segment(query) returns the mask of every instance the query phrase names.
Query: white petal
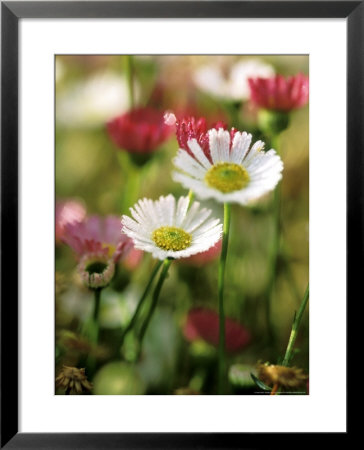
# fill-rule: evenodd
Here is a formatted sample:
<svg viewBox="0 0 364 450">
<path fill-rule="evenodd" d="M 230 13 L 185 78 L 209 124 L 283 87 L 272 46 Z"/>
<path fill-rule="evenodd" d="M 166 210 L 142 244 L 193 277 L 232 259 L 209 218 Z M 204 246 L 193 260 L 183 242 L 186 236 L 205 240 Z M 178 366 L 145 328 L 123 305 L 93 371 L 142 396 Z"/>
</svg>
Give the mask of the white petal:
<svg viewBox="0 0 364 450">
<path fill-rule="evenodd" d="M 185 175 L 179 172 L 174 172 L 173 171 L 172 176 L 173 181 L 181 183 L 186 189 L 191 189 L 197 194 L 199 189 L 202 189 L 200 188 L 206 185 L 203 181 L 194 179 L 187 175 Z"/>
<path fill-rule="evenodd" d="M 204 233 L 208 232 L 211 229 L 215 228 L 220 222 L 220 220 L 218 219 L 210 219 L 209 221 L 204 224 L 194 231 L 194 236 L 197 238 L 204 235 Z"/>
<path fill-rule="evenodd" d="M 146 218 L 146 223 L 149 223 L 148 222 L 152 224 L 153 228 L 158 228 L 159 224 L 158 216 L 155 209 L 153 201 L 145 198 L 144 199 L 138 201 L 140 207 L 142 210 Z"/>
<path fill-rule="evenodd" d="M 198 143 L 196 139 L 192 139 L 187 142 L 188 146 L 198 162 L 200 162 L 203 167 L 208 170 L 211 166 L 210 162 L 204 153 L 202 149 Z"/>
<path fill-rule="evenodd" d="M 175 221 L 175 198 L 171 195 L 166 196 L 168 197 L 161 196 L 157 202 L 155 202 L 155 206 L 157 211 L 160 218 L 160 225 L 164 226 L 168 225 L 170 226 L 174 225 Z"/>
<path fill-rule="evenodd" d="M 206 170 L 197 160 L 193 158 L 183 149 L 179 149 L 177 156 L 173 160 L 174 165 L 181 170 L 186 173 L 194 177 L 199 179 L 203 179 L 206 172 Z"/>
<path fill-rule="evenodd" d="M 188 228 L 193 219 L 195 218 L 199 211 L 200 205 L 200 203 L 196 201 L 194 201 L 190 207 L 187 213 L 183 222 L 181 223 L 181 227 L 187 231 Z"/>
<path fill-rule="evenodd" d="M 122 227 L 123 229 L 126 228 L 136 232 L 141 232 L 139 231 L 143 230 L 143 225 L 139 223 L 138 223 L 129 217 L 124 215 L 122 218 Z"/>
<path fill-rule="evenodd" d="M 245 132 L 242 133 L 238 132 L 234 135 L 233 141 L 230 159 L 231 163 L 241 164 L 249 148 L 252 139 L 252 135 Z"/>
<path fill-rule="evenodd" d="M 246 165 L 247 170 L 253 175 L 254 174 L 258 175 L 263 173 L 268 172 L 273 169 L 273 170 L 282 171 L 283 169 L 283 163 L 279 156 L 272 150 L 269 152 L 257 155 L 251 162 L 251 163 Z"/>
<path fill-rule="evenodd" d="M 250 148 L 251 149 L 247 151 L 243 160 L 244 165 L 247 165 L 252 159 L 252 158 L 256 157 L 257 153 L 258 153 L 263 150 L 264 146 L 264 142 L 260 141 L 258 141 Z"/>
<path fill-rule="evenodd" d="M 208 209 L 204 208 L 197 213 L 193 219 L 188 225 L 185 230 L 191 233 L 197 228 L 201 226 L 207 219 L 211 214 L 212 211 Z"/>
<path fill-rule="evenodd" d="M 213 239 L 215 244 L 218 240 L 220 240 L 222 233 L 222 225 L 219 226 L 213 229 L 205 235 L 195 239 L 194 242 L 196 244 L 201 244 L 209 242 Z"/>
<path fill-rule="evenodd" d="M 188 196 L 184 197 L 180 197 L 177 204 L 177 209 L 176 214 L 175 223 L 177 227 L 181 227 L 186 215 L 189 205 L 190 200 Z"/>
<path fill-rule="evenodd" d="M 211 156 L 212 160 L 214 164 L 220 162 L 229 162 L 230 136 L 229 132 L 221 128 L 219 130 L 213 129 L 209 130 L 208 135 L 209 133 L 209 144 Z"/>
</svg>

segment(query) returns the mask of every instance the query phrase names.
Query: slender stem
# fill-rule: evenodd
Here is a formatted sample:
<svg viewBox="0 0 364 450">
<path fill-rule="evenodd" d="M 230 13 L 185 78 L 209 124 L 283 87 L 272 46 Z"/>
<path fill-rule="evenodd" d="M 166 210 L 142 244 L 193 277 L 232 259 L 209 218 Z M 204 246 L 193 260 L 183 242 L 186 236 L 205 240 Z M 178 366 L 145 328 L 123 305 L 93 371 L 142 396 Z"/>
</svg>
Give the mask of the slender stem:
<svg viewBox="0 0 364 450">
<path fill-rule="evenodd" d="M 219 360 L 219 372 L 218 370 L 219 379 L 218 390 L 219 394 L 223 394 L 224 392 L 226 370 L 225 367 L 225 325 L 224 302 L 224 292 L 225 270 L 227 256 L 230 222 L 230 217 L 231 213 L 230 204 L 226 203 L 224 205 L 224 215 L 223 236 L 222 247 L 218 272 L 218 288 L 219 310 L 219 344 L 218 348 Z"/>
<path fill-rule="evenodd" d="M 169 259 L 165 259 L 163 262 L 163 268 L 156 286 L 153 293 L 152 303 L 149 310 L 144 322 L 142 325 L 139 336 L 139 340 L 140 348 L 141 350 L 143 340 L 150 321 L 156 307 L 159 297 L 161 289 L 168 272 L 170 266 L 173 261 Z"/>
<path fill-rule="evenodd" d="M 137 200 L 139 193 L 140 189 L 140 185 L 142 177 L 142 169 L 135 166 L 131 159 L 129 154 L 125 151 L 121 151 L 123 150 L 117 152 L 119 162 L 125 178 L 125 183 L 124 187 L 121 191 L 122 194 L 121 207 L 123 213 L 127 213 L 130 206 L 132 206 Z"/>
<path fill-rule="evenodd" d="M 134 326 L 137 318 L 143 305 L 145 300 L 147 297 L 155 277 L 157 274 L 160 268 L 163 263 L 163 261 L 158 261 L 153 270 L 150 277 L 145 289 L 141 297 L 134 313 L 129 323 L 126 327 L 122 335 L 121 340 L 121 345 L 122 345 L 126 335 Z"/>
<path fill-rule="evenodd" d="M 94 308 L 92 316 L 85 325 L 86 327 L 85 329 L 87 338 L 93 345 L 97 346 L 99 339 L 99 318 L 101 298 L 101 294 L 102 288 L 97 288 L 99 289 L 94 289 Z M 89 354 L 86 361 L 86 365 L 89 373 L 94 373 L 96 366 L 96 360 L 94 355 Z"/>
<path fill-rule="evenodd" d="M 133 56 L 131 55 L 125 55 L 125 64 L 127 80 L 129 96 L 129 103 L 130 109 L 133 109 L 135 105 L 134 90 L 134 81 L 133 83 L 134 75 L 134 65 Z"/>
<path fill-rule="evenodd" d="M 272 297 L 277 275 L 277 266 L 280 249 L 281 225 L 281 183 L 279 183 L 274 192 L 273 205 L 273 223 L 274 231 L 270 257 L 269 279 L 265 296 L 266 306 L 266 318 L 268 333 L 268 338 L 270 342 L 274 343 L 274 329 L 272 319 Z M 272 146 L 279 154 L 279 135 L 272 138 Z"/>
<path fill-rule="evenodd" d="M 89 337 L 94 345 L 98 343 L 99 333 L 99 316 L 100 310 L 101 294 L 102 288 L 97 288 L 99 289 L 94 289 L 94 308 L 93 312 L 91 329 L 91 333 Z"/>
<path fill-rule="evenodd" d="M 272 391 L 271 389 L 270 395 L 275 395 L 278 390 L 279 386 L 278 382 L 277 384 L 276 382 L 273 386 Z"/>
<path fill-rule="evenodd" d="M 94 307 L 93 318 L 96 323 L 98 323 L 100 308 L 101 290 L 102 289 L 96 289 L 94 290 L 95 296 L 95 300 Z"/>
<path fill-rule="evenodd" d="M 308 284 L 303 298 L 298 311 L 294 318 L 290 335 L 286 351 L 282 365 L 287 367 L 292 357 L 293 349 L 296 339 L 298 331 L 302 318 L 304 312 L 309 298 L 309 286 Z"/>
</svg>

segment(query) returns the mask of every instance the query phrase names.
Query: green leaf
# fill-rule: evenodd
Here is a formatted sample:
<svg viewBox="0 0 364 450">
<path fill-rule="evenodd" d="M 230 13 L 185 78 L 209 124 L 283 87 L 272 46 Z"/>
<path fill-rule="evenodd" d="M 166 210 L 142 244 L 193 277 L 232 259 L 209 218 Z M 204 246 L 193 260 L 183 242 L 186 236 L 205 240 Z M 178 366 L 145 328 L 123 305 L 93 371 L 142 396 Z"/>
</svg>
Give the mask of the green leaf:
<svg viewBox="0 0 364 450">
<path fill-rule="evenodd" d="M 251 377 L 257 386 L 261 389 L 265 391 L 271 391 L 271 388 L 264 383 L 260 380 L 252 373 L 251 372 Z"/>
</svg>

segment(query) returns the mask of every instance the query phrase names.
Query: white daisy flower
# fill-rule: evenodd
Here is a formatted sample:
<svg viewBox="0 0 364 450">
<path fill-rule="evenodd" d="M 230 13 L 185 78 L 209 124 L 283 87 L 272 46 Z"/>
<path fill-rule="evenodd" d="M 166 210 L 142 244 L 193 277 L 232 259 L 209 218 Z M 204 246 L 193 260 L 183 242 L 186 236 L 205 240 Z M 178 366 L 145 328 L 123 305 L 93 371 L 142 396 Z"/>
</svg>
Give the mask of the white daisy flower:
<svg viewBox="0 0 364 450">
<path fill-rule="evenodd" d="M 197 86 L 202 90 L 214 96 L 221 98 L 226 98 L 235 101 L 249 99 L 250 93 L 248 79 L 258 77 L 267 78 L 274 75 L 274 68 L 270 65 L 258 59 L 240 60 L 227 71 L 222 67 L 216 64 L 205 65 L 197 69 L 194 75 L 194 80 Z"/>
<path fill-rule="evenodd" d="M 78 81 L 71 84 L 57 94 L 56 115 L 56 119 L 59 124 L 68 128 L 89 128 L 103 126 L 108 121 L 117 115 L 127 111 L 129 107 L 129 99 L 128 86 L 126 78 L 116 73 L 109 71 L 104 71 L 92 75 L 82 82 Z M 135 94 L 138 99 L 139 93 L 139 87 L 136 83 L 135 88 Z"/>
<path fill-rule="evenodd" d="M 122 218 L 122 231 L 133 240 L 136 248 L 152 253 L 153 257 L 163 260 L 167 258 L 184 258 L 207 250 L 212 247 L 220 240 L 222 232 L 222 225 L 219 219 L 208 219 L 211 213 L 210 209 L 200 208 L 200 202 L 193 202 L 189 209 L 189 197 L 180 197 L 177 202 L 173 195 L 162 196 L 157 200 L 144 199 L 140 200 L 130 209 L 133 219 L 125 215 Z"/>
<path fill-rule="evenodd" d="M 195 139 L 189 140 L 187 144 L 190 150 L 191 156 L 185 149 L 180 149 L 173 161 L 176 168 L 182 172 L 173 172 L 173 181 L 180 182 L 186 189 L 192 189 L 200 199 L 212 198 L 223 203 L 237 203 L 245 205 L 254 200 L 273 190 L 282 176 L 283 162 L 273 149 L 263 152 L 264 144 L 261 140 L 251 146 L 252 135 L 245 132 L 235 132 L 232 138 L 230 132 L 220 128 L 219 130 L 213 129 L 209 130 L 209 152 L 204 151 Z"/>
</svg>

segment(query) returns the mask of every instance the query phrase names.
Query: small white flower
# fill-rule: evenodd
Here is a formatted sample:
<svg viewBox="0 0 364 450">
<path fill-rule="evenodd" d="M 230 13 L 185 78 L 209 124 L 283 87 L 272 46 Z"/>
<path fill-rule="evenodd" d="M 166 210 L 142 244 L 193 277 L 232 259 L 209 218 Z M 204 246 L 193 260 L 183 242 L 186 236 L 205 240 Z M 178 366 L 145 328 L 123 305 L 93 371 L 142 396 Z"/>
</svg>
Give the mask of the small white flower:
<svg viewBox="0 0 364 450">
<path fill-rule="evenodd" d="M 129 106 L 129 100 L 128 87 L 126 78 L 110 71 L 93 74 L 84 81 L 75 82 L 65 89 L 57 93 L 56 114 L 56 118 L 58 123 L 66 127 L 73 128 L 83 128 L 103 126 L 109 120 L 115 116 L 128 110 Z M 136 84 L 135 89 L 137 98 L 139 91 L 138 86 Z"/>
<path fill-rule="evenodd" d="M 166 258 L 184 258 L 207 250 L 215 245 L 221 239 L 222 227 L 219 219 L 208 219 L 211 213 L 210 209 L 200 208 L 200 202 L 193 202 L 189 209 L 189 197 L 180 197 L 177 202 L 173 195 L 162 196 L 157 200 L 144 199 L 140 200 L 130 209 L 133 219 L 124 215 L 122 219 L 122 231 L 133 240 L 136 248 L 152 253 L 153 257 L 162 260 Z"/>
<path fill-rule="evenodd" d="M 173 181 L 180 182 L 186 189 L 191 189 L 202 199 L 212 198 L 223 203 L 238 203 L 244 206 L 251 201 L 257 199 L 275 188 L 282 176 L 283 162 L 273 149 L 263 152 L 264 144 L 261 140 L 251 146 L 252 134 L 236 132 L 232 141 L 229 132 L 220 128 L 219 130 L 213 129 L 209 130 L 209 148 L 210 154 L 206 155 L 195 139 L 188 141 L 188 146 L 194 156 L 190 156 L 184 149 L 180 149 L 174 159 L 174 165 L 182 172 L 173 172 Z"/>
<path fill-rule="evenodd" d="M 262 77 L 267 78 L 274 75 L 274 70 L 272 66 L 257 59 L 241 60 L 233 65 L 229 71 L 225 74 L 222 68 L 215 64 L 207 65 L 203 66 L 196 70 L 194 76 L 194 80 L 197 86 L 202 90 L 214 96 L 221 98 L 225 98 L 237 101 L 242 100 L 248 100 L 250 93 L 248 82 L 248 78 Z"/>
</svg>

